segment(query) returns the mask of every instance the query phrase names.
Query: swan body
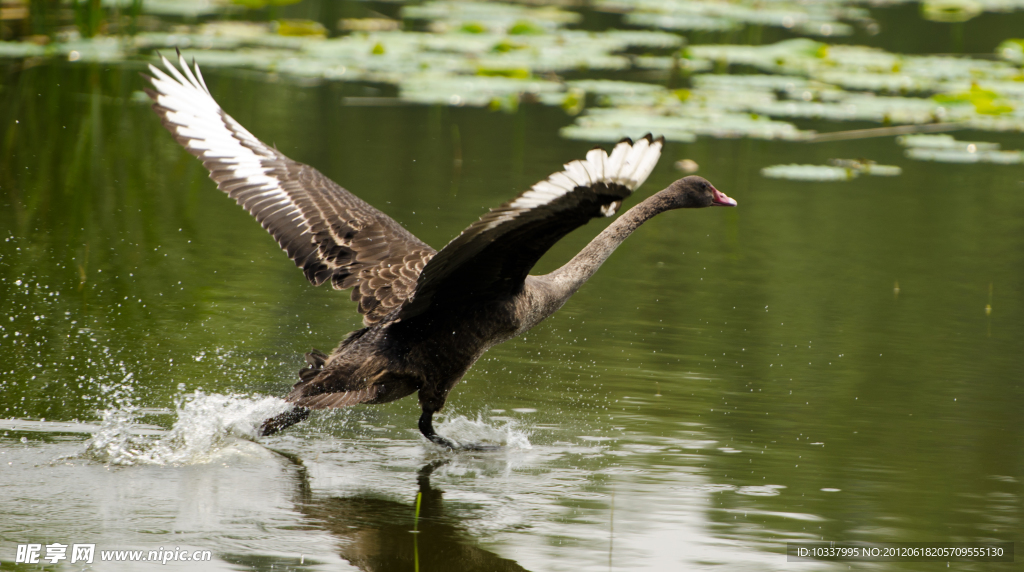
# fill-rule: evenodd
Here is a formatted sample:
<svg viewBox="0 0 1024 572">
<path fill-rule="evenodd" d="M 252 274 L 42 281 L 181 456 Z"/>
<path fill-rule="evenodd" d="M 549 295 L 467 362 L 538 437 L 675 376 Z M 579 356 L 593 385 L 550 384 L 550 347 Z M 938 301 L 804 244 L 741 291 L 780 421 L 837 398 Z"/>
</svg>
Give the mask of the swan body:
<svg viewBox="0 0 1024 572">
<path fill-rule="evenodd" d="M 625 138 L 608 153 L 598 148 L 479 219 L 438 252 L 388 217 L 308 166 L 291 160 L 257 139 L 223 111 L 210 94 L 197 64 L 191 69 L 179 54 L 179 68 L 163 57 L 163 70 L 150 64 L 152 89 L 146 89 L 164 125 L 187 150 L 202 160 L 219 187 L 257 219 L 315 286 L 329 281 L 335 289 L 351 289 L 366 327 L 350 334 L 329 356 L 315 350 L 305 355 L 309 364 L 285 399 L 296 406 L 290 411 L 265 421 L 259 433 L 270 435 L 306 418 L 311 410 L 394 401 L 418 391 L 422 411 L 418 428 L 429 440 L 448 449 L 460 446 L 434 432 L 431 416 L 445 405 L 448 394 L 478 358 L 490 347 L 522 334 L 559 309 L 586 282 L 622 241 L 646 220 L 669 209 L 737 205 L 707 181 L 695 175 L 678 180 L 620 216 L 568 263 L 547 276 L 528 275 L 535 263 L 557 241 L 592 218 L 614 215 L 623 201 L 649 176 L 660 156 L 664 139 L 648 135 L 635 142 Z"/>
</svg>

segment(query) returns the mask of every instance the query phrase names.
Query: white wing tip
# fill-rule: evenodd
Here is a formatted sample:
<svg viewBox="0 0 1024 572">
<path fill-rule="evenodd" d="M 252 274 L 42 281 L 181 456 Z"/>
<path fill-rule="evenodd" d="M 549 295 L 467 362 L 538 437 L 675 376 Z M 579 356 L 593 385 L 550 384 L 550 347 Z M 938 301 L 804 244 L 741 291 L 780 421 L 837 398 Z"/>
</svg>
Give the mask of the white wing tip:
<svg viewBox="0 0 1024 572">
<path fill-rule="evenodd" d="M 634 142 L 630 138 L 625 138 L 618 143 L 613 150 L 611 163 L 612 171 L 605 174 L 612 181 L 624 185 L 632 191 L 639 187 L 649 176 L 660 157 L 664 141 L 664 137 L 655 138 L 649 133 Z"/>
<path fill-rule="evenodd" d="M 654 138 L 650 133 L 634 142 L 630 138 L 626 138 L 617 143 L 610 154 L 598 147 L 590 150 L 582 160 L 575 160 L 565 164 L 563 170 L 555 173 L 534 185 L 507 206 L 517 209 L 532 209 L 551 202 L 579 187 L 612 183 L 622 185 L 632 192 L 647 179 L 659 159 L 664 141 L 663 137 Z M 617 201 L 612 205 L 607 205 L 600 210 L 604 216 L 612 216 L 617 210 L 622 201 Z"/>
</svg>

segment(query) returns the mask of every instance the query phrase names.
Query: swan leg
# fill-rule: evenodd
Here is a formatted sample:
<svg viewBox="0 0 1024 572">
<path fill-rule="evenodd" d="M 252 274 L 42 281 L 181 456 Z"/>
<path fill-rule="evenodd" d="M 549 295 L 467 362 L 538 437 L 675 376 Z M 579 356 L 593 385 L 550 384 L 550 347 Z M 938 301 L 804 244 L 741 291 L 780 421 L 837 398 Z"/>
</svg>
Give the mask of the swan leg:
<svg viewBox="0 0 1024 572">
<path fill-rule="evenodd" d="M 300 407 L 294 407 L 293 409 L 264 421 L 260 427 L 258 433 L 259 436 L 269 436 L 300 422 L 308 418 L 311 412 L 310 408 Z"/>
<path fill-rule="evenodd" d="M 418 422 L 419 429 L 424 436 L 432 442 L 442 447 L 453 450 L 459 448 L 458 444 L 437 434 L 434 429 L 432 423 L 432 417 L 435 411 L 424 410 Z"/>
<path fill-rule="evenodd" d="M 494 445 L 470 444 L 461 445 L 436 433 L 433 427 L 432 422 L 433 411 L 425 409 L 419 420 L 418 425 L 419 429 L 424 436 L 432 442 L 442 447 L 452 450 L 487 451 L 497 451 L 502 447 Z"/>
</svg>

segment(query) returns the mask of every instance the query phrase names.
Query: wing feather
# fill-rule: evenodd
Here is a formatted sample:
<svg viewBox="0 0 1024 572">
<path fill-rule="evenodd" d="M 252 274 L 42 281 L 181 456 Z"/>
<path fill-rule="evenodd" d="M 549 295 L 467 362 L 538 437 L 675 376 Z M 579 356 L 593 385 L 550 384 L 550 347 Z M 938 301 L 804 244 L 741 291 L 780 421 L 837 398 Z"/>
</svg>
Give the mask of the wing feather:
<svg viewBox="0 0 1024 572">
<path fill-rule="evenodd" d="M 596 217 L 613 215 L 622 203 L 650 174 L 660 155 L 664 140 L 649 134 L 635 143 L 628 139 L 617 144 L 610 155 L 601 149 L 590 150 L 584 160 L 567 163 L 564 170 L 553 174 L 505 204 L 492 210 L 470 226 L 426 263 L 419 276 L 413 296 L 404 301 L 398 316 L 402 319 L 413 318 L 433 308 L 490 299 L 519 291 L 530 269 L 548 249 L 568 233 Z"/>
<path fill-rule="evenodd" d="M 315 286 L 329 280 L 335 289 L 353 288 L 353 296 L 367 325 L 377 322 L 407 299 L 413 291 L 420 272 L 436 251 L 422 242 L 389 217 L 339 186 L 311 167 L 294 161 L 259 140 L 221 109 L 210 93 L 198 65 L 191 69 L 179 54 L 179 67 L 162 57 L 163 69 L 149 65 L 151 89 L 146 89 L 164 125 L 189 152 L 201 159 L 218 187 L 249 212 L 272 236 Z"/>
<path fill-rule="evenodd" d="M 313 409 L 339 408 L 372 401 L 378 395 L 378 387 L 371 386 L 360 390 L 321 393 L 310 396 L 302 396 L 298 390 L 294 390 L 286 399 L 297 406 Z"/>
</svg>

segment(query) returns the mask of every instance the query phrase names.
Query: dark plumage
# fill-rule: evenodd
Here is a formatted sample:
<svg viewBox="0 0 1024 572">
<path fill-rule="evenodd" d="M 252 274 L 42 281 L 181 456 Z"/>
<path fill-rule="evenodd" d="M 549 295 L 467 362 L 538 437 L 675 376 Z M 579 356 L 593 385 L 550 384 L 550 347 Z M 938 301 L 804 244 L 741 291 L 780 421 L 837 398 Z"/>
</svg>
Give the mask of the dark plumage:
<svg viewBox="0 0 1024 572">
<path fill-rule="evenodd" d="M 163 123 L 186 149 L 203 161 L 220 188 L 237 201 L 269 231 L 315 286 L 329 280 L 336 289 L 352 288 L 366 327 L 350 334 L 329 356 L 315 351 L 306 355 L 309 365 L 286 398 L 296 408 L 264 422 L 260 433 L 266 436 L 307 418 L 310 410 L 391 401 L 418 391 L 423 413 L 418 424 L 421 432 L 434 443 L 454 449 L 457 445 L 433 431 L 432 414 L 442 408 L 451 389 L 488 348 L 523 333 L 560 308 L 635 228 L 664 210 L 737 204 L 700 177 L 682 178 L 619 217 L 564 267 L 544 276 L 527 275 L 539 258 L 562 237 L 595 217 L 612 216 L 624 200 L 648 177 L 660 155 L 663 139 L 647 136 L 634 143 L 627 139 L 617 144 L 610 155 L 598 148 L 476 221 L 438 253 L 393 220 L 309 167 L 293 161 L 255 138 L 223 111 L 210 95 L 197 66 L 193 72 L 179 55 L 180 71 L 164 58 L 167 73 L 151 65 L 153 89 L 147 90 Z"/>
</svg>

